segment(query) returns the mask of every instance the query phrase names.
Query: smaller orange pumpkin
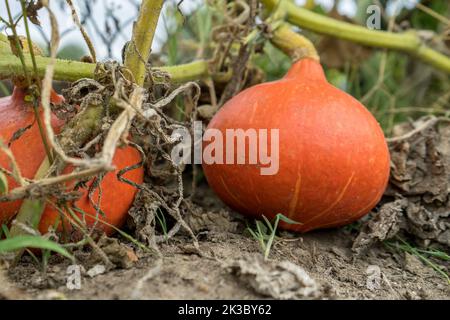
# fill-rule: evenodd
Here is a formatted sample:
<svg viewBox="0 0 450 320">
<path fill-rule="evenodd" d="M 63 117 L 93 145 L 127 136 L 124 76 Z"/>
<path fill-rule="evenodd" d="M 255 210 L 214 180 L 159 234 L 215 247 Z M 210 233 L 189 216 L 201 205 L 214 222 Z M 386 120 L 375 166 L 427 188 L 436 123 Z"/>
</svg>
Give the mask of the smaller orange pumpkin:
<svg viewBox="0 0 450 320">
<path fill-rule="evenodd" d="M 4 142 L 8 143 L 16 132 L 21 129 L 30 126 L 19 138 L 11 143 L 10 148 L 14 155 L 23 177 L 32 179 L 45 157 L 45 151 L 32 105 L 25 101 L 26 89 L 16 87 L 11 97 L 0 98 L 0 137 Z M 88 181 L 86 189 L 81 189 L 82 196 L 69 206 L 77 207 L 88 215 L 84 216 L 77 214 L 89 226 L 96 225 L 96 229 L 103 231 L 110 235 L 115 229 L 102 223 L 102 220 L 118 228 L 122 226 L 127 216 L 128 211 L 132 204 L 137 191 L 135 187 L 118 180 L 117 173 L 121 170 L 140 162 L 141 157 L 138 151 L 131 147 L 117 148 L 113 163 L 118 170 L 107 173 L 100 184 L 102 192 L 100 208 L 104 215 L 99 216 L 98 220 L 88 216 L 95 217 L 96 211 L 88 197 L 89 187 L 93 185 L 94 180 Z M 61 219 L 59 211 L 51 205 L 46 205 L 39 227 L 40 233 L 46 233 L 50 226 L 56 226 Z M 23 201 L 14 201 L 12 202 L 0 202 L 0 224 L 7 223 L 11 221 L 17 213 Z M 124 178 L 139 184 L 143 183 L 144 175 L 143 167 L 125 173 Z M 0 167 L 10 169 L 9 161 L 4 153 L 0 152 Z M 63 125 L 62 121 L 53 116 L 52 121 L 53 128 L 57 134 Z M 52 103 L 58 104 L 64 101 L 63 97 L 52 92 L 51 99 Z M 10 189 L 17 187 L 17 183 L 11 178 L 7 178 Z M 99 190 L 95 190 L 91 198 L 97 203 Z M 74 186 L 74 182 L 66 184 L 69 191 Z M 70 229 L 70 225 L 66 218 L 65 229 Z M 65 173 L 71 172 L 72 168 L 67 167 Z M 60 223 L 58 229 L 63 229 Z M 41 109 L 40 116 L 44 117 Z"/>
<path fill-rule="evenodd" d="M 117 169 L 106 174 L 100 184 L 93 193 L 90 201 L 89 196 L 89 192 L 95 180 L 90 180 L 85 188 L 80 189 L 82 196 L 76 201 L 70 205 L 79 218 L 88 226 L 96 226 L 96 230 L 103 231 L 108 235 L 114 233 L 114 228 L 109 225 L 119 228 L 123 225 L 126 220 L 128 211 L 134 200 L 136 192 L 136 188 L 126 183 L 119 181 L 117 176 L 120 170 L 133 165 L 141 161 L 141 157 L 138 151 L 131 147 L 117 148 L 113 161 L 113 164 Z M 60 213 L 54 206 L 47 205 L 40 222 L 39 229 L 41 233 L 46 233 L 50 227 L 54 227 L 61 219 L 64 221 L 64 230 L 69 232 L 72 228 L 67 218 L 71 215 L 67 213 L 62 217 Z M 122 177 L 140 185 L 143 181 L 144 175 L 143 168 L 129 170 Z M 75 182 L 67 183 L 67 190 L 72 190 Z M 63 173 L 69 173 L 73 168 L 67 167 Z M 95 206 L 99 207 L 101 211 L 97 214 Z M 98 197 L 101 189 L 101 198 Z M 63 225 L 59 224 L 60 230 Z"/>
</svg>

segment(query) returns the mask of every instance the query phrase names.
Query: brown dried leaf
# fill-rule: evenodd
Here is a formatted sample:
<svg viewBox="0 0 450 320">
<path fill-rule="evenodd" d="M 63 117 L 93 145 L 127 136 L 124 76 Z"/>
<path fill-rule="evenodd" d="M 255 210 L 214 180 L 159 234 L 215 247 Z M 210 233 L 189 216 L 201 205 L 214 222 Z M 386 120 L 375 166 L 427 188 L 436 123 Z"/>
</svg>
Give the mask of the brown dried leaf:
<svg viewBox="0 0 450 320">
<path fill-rule="evenodd" d="M 36 1 L 30 1 L 26 8 L 27 14 L 28 19 L 34 24 L 38 26 L 40 26 L 41 25 L 39 20 L 38 13 L 38 12 L 43 6 L 40 0 Z"/>
<path fill-rule="evenodd" d="M 403 218 L 403 212 L 409 202 L 405 199 L 401 199 L 393 202 L 388 203 L 382 206 L 378 213 L 363 226 L 359 234 L 353 244 L 352 249 L 355 253 L 360 254 L 377 242 L 386 240 L 394 236 L 400 229 L 400 223 Z"/>
<path fill-rule="evenodd" d="M 373 218 L 364 225 L 353 246 L 354 251 L 359 252 L 376 242 L 391 238 L 399 231 L 404 231 L 413 236 L 425 247 L 432 242 L 450 246 L 450 124 L 448 120 L 425 117 L 411 123 L 400 124 L 393 129 L 397 138 L 390 139 L 389 145 L 391 156 L 391 173 L 389 185 L 385 193 L 384 202 L 387 202 Z M 415 132 L 409 135 L 408 132 Z M 397 199 L 392 202 L 392 198 Z"/>
</svg>

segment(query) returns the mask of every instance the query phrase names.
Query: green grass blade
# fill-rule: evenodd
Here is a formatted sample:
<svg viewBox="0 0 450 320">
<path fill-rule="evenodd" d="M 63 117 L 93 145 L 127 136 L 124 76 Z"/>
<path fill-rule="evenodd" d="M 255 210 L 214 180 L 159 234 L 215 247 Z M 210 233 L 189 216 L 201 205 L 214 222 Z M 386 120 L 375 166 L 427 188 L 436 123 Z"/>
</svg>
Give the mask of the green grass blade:
<svg viewBox="0 0 450 320">
<path fill-rule="evenodd" d="M 254 239 L 259 241 L 259 238 L 253 230 L 249 227 L 247 227 L 247 230 Z"/>
<path fill-rule="evenodd" d="M 0 170 L 0 194 L 4 194 L 8 193 L 9 188 L 8 183 L 8 181 L 6 175 L 2 172 Z"/>
<path fill-rule="evenodd" d="M 9 230 L 6 224 L 2 224 L 0 230 L 0 240 L 3 237 L 8 238 L 9 236 Z"/>
<path fill-rule="evenodd" d="M 0 241 L 0 253 L 6 252 L 10 252 L 23 249 L 30 248 L 35 248 L 39 249 L 50 250 L 60 254 L 63 256 L 73 260 L 74 258 L 69 252 L 58 244 L 52 241 L 43 238 L 39 236 L 17 236 L 17 237 L 6 239 Z"/>
<path fill-rule="evenodd" d="M 265 222 L 267 227 L 271 234 L 272 232 L 273 234 L 274 229 L 271 222 L 263 215 L 262 217 L 264 221 Z"/>
<path fill-rule="evenodd" d="M 302 223 L 295 221 L 287 217 L 280 213 L 279 212 L 276 216 L 278 219 L 286 223 L 291 224 L 302 224 Z"/>
</svg>

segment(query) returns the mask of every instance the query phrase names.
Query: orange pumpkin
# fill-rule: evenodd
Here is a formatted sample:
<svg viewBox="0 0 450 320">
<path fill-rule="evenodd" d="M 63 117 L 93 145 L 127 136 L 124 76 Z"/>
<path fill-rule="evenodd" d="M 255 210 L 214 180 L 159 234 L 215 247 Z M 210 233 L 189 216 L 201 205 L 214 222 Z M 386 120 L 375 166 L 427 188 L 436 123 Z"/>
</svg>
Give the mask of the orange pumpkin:
<svg viewBox="0 0 450 320">
<path fill-rule="evenodd" d="M 256 164 L 238 164 L 202 163 L 208 183 L 223 201 L 234 209 L 250 217 L 259 218 L 263 215 L 272 219 L 278 212 L 301 224 L 282 224 L 283 228 L 303 232 L 315 229 L 341 226 L 357 220 L 369 212 L 379 201 L 386 187 L 389 175 L 390 158 L 384 135 L 377 121 L 363 105 L 351 96 L 328 83 L 321 65 L 316 59 L 306 58 L 294 63 L 285 77 L 278 81 L 257 85 L 242 92 L 226 103 L 214 117 L 207 129 L 218 129 L 226 139 L 226 129 L 268 129 L 279 129 L 279 171 L 272 175 L 262 175 L 260 169 L 266 165 L 259 160 Z M 237 152 L 237 139 L 233 143 L 235 156 Z M 246 160 L 250 149 L 247 144 Z M 204 142 L 205 149 L 210 143 Z M 264 142 L 258 137 L 259 144 Z"/>
<path fill-rule="evenodd" d="M 0 99 L 0 136 L 6 144 L 19 129 L 32 125 L 19 139 L 12 142 L 10 148 L 15 157 L 22 174 L 26 178 L 33 178 L 45 157 L 45 151 L 35 116 L 32 105 L 25 102 L 26 90 L 16 87 L 11 96 Z M 116 172 L 111 172 L 106 175 L 101 183 L 102 193 L 100 208 L 105 213 L 105 217 L 101 216 L 99 218 L 117 227 L 122 226 L 137 190 L 133 187 L 117 180 L 117 172 L 121 169 L 138 163 L 141 159 L 139 152 L 129 146 L 117 150 L 112 163 L 118 168 Z M 13 219 L 21 205 L 21 201 L 0 202 L 0 224 L 7 223 Z M 54 226 L 57 222 L 60 215 L 56 209 L 48 204 L 43 214 L 39 228 L 42 233 L 47 232 L 49 226 Z M 88 199 L 87 190 L 82 190 L 82 197 L 73 204 L 88 214 L 95 214 L 95 209 Z M 124 177 L 137 183 L 143 183 L 144 170 L 140 168 L 125 173 Z M 0 166 L 10 170 L 9 160 L 4 153 L 0 151 Z M 53 116 L 52 125 L 55 131 L 59 132 L 64 122 Z M 63 97 L 53 92 L 51 96 L 51 101 L 56 104 L 63 102 Z M 114 230 L 98 221 L 97 227 L 109 234 Z M 17 183 L 13 179 L 8 178 L 10 189 L 17 187 Z M 93 225 L 95 219 L 86 218 L 87 225 Z M 96 201 L 97 190 L 92 197 Z M 67 184 L 69 189 L 74 184 Z M 67 167 L 66 172 L 72 170 Z M 41 110 L 40 116 L 44 117 Z M 92 184 L 91 180 L 88 185 Z"/>
</svg>

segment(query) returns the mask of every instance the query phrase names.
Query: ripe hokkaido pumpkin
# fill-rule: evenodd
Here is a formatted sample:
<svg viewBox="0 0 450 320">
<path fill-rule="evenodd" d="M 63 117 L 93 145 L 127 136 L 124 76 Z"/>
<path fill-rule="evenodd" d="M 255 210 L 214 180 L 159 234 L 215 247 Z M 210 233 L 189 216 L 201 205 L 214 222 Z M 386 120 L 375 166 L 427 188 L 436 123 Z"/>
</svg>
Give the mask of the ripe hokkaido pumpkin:
<svg viewBox="0 0 450 320">
<path fill-rule="evenodd" d="M 278 81 L 257 85 L 242 92 L 227 102 L 213 118 L 207 129 L 218 129 L 225 138 L 227 129 L 268 129 L 279 129 L 279 171 L 272 175 L 261 175 L 261 159 L 255 164 L 203 164 L 204 173 L 210 186 L 226 204 L 243 214 L 256 218 L 264 215 L 269 219 L 280 213 L 301 224 L 283 224 L 282 228 L 304 232 L 315 229 L 341 226 L 357 220 L 369 212 L 379 201 L 386 187 L 389 175 L 390 159 L 384 135 L 377 121 L 363 105 L 351 96 L 328 83 L 321 65 L 316 59 L 306 58 L 293 64 L 286 76 Z M 233 143 L 236 157 L 237 139 Z M 205 149 L 212 142 L 205 141 Z M 270 141 L 267 147 L 270 151 Z M 249 150 L 247 145 L 247 158 Z"/>
<path fill-rule="evenodd" d="M 16 132 L 31 125 L 19 138 L 11 143 L 10 148 L 15 157 L 22 174 L 26 178 L 33 178 L 45 157 L 45 151 L 33 109 L 32 105 L 25 102 L 26 90 L 16 86 L 11 96 L 0 99 L 0 138 L 7 144 Z M 119 170 L 137 163 L 141 160 L 139 152 L 129 146 L 117 150 L 113 162 L 117 169 L 116 172 L 107 173 L 101 184 L 102 192 L 100 207 L 106 217 L 100 216 L 99 220 L 105 221 L 117 227 L 121 226 L 125 220 L 128 210 L 132 203 L 137 190 L 133 187 L 118 180 L 117 175 Z M 53 206 L 47 205 L 43 214 L 39 228 L 42 233 L 47 233 L 49 226 L 55 226 L 60 220 L 60 214 Z M 17 213 L 21 204 L 21 200 L 11 202 L 0 202 L 0 224 L 9 223 Z M 82 195 L 74 204 L 84 212 L 95 216 L 95 209 L 88 198 L 88 189 L 79 189 Z M 143 183 L 143 169 L 139 168 L 126 173 L 124 177 L 137 183 Z M 4 153 L 0 151 L 0 166 L 10 170 L 9 160 Z M 55 132 L 59 132 L 64 123 L 54 116 L 51 121 Z M 103 230 L 109 235 L 114 230 L 98 221 L 97 228 Z M 61 103 L 64 98 L 53 92 L 51 96 L 51 101 L 56 104 Z M 8 178 L 10 190 L 18 186 L 12 178 Z M 92 226 L 96 220 L 88 217 L 86 221 L 88 226 Z M 97 203 L 98 190 L 93 193 L 93 199 Z M 69 172 L 72 168 L 66 168 L 65 173 Z M 67 184 L 69 190 L 74 184 Z M 90 181 L 87 185 L 87 188 L 94 182 Z M 41 110 L 41 117 L 44 117 Z"/>
</svg>

